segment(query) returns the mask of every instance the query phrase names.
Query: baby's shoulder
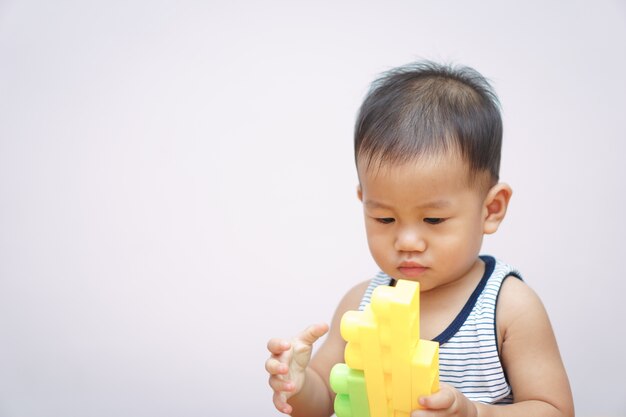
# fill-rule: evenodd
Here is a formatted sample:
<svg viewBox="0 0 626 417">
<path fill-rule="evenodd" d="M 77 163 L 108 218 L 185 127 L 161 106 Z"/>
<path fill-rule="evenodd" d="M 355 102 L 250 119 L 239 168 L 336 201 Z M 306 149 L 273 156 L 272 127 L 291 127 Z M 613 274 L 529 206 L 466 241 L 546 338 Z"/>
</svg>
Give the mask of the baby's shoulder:
<svg viewBox="0 0 626 417">
<path fill-rule="evenodd" d="M 496 315 L 499 329 L 503 335 L 519 326 L 529 325 L 533 323 L 537 320 L 547 320 L 547 314 L 544 306 L 540 298 L 534 290 L 523 281 L 513 276 L 509 276 L 502 284 L 498 298 Z"/>
<path fill-rule="evenodd" d="M 507 310 L 511 310 L 515 311 L 520 309 L 524 309 L 534 305 L 541 304 L 541 301 L 535 291 L 525 282 L 510 274 L 502 283 L 498 300 L 498 307 L 501 307 Z"/>
<path fill-rule="evenodd" d="M 371 280 L 367 280 L 359 283 L 355 285 L 347 291 L 340 302 L 340 306 L 343 306 L 343 310 L 357 310 L 362 299 L 364 295 L 370 286 Z"/>
<path fill-rule="evenodd" d="M 348 311 L 358 310 L 362 298 L 369 285 L 369 281 L 365 281 L 355 285 L 344 294 L 335 311 L 331 327 L 331 334 L 336 331 L 338 332 L 342 316 Z"/>
</svg>

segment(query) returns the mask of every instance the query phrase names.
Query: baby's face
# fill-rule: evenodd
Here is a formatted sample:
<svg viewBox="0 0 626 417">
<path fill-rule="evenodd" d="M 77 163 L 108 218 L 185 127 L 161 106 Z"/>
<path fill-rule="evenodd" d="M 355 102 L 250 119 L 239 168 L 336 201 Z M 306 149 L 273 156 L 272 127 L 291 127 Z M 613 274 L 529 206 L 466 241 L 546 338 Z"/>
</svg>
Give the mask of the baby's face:
<svg viewBox="0 0 626 417">
<path fill-rule="evenodd" d="M 359 176 L 360 182 L 359 197 L 363 202 L 366 230 L 369 247 L 375 261 L 383 271 L 394 278 L 419 281 L 423 292 L 465 277 L 476 263 L 482 243 L 484 220 L 488 212 L 484 204 L 485 192 L 477 185 L 468 185 L 467 177 L 468 173 L 467 165 L 453 154 L 439 157 L 410 162 L 396 166 L 385 165 L 368 169 L 361 168 L 364 164 L 359 164 Z"/>
</svg>

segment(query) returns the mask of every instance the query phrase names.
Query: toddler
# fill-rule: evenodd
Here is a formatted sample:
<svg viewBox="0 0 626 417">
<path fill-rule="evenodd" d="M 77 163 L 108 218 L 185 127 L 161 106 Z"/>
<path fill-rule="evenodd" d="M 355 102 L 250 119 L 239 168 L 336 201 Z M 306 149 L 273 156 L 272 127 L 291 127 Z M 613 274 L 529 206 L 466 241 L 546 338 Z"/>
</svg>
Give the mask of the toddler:
<svg viewBox="0 0 626 417">
<path fill-rule="evenodd" d="M 412 412 L 412 417 L 476 416 L 531 417 L 574 416 L 573 402 L 568 380 L 547 314 L 538 296 L 523 282 L 519 273 L 509 265 L 491 256 L 479 255 L 484 235 L 496 232 L 506 213 L 512 192 L 508 185 L 499 181 L 502 124 L 497 97 L 487 81 L 472 68 L 447 66 L 425 61 L 391 70 L 374 82 L 360 109 L 355 128 L 354 149 L 359 182 L 357 193 L 363 206 L 369 250 L 381 271 L 372 279 L 356 285 L 341 299 L 330 326 L 316 323 L 291 339 L 272 338 L 267 344 L 271 355 L 265 363 L 275 407 L 281 412 L 295 416 L 329 416 L 333 414 L 334 395 L 329 385 L 329 373 L 334 364 L 344 361 L 345 342 L 340 335 L 340 321 L 345 311 L 365 308 L 373 291 L 379 285 L 394 285 L 399 278 L 420 282 L 421 338 L 437 341 L 440 345 L 440 391 L 419 399 L 421 408 Z M 311 359 L 312 345 L 329 330 L 328 336 Z"/>
</svg>

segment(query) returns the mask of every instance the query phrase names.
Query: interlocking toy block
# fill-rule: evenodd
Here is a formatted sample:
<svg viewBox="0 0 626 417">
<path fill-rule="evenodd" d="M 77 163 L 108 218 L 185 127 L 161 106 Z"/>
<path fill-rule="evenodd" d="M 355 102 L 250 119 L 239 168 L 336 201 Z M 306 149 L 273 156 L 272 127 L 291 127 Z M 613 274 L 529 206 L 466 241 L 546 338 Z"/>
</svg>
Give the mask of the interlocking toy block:
<svg viewBox="0 0 626 417">
<path fill-rule="evenodd" d="M 335 413 L 337 417 L 370 417 L 365 381 L 363 372 L 349 368 L 345 363 L 338 363 L 331 369 L 330 380 L 331 387 L 337 394 L 334 404 Z"/>
<path fill-rule="evenodd" d="M 422 408 L 418 402 L 419 398 L 433 393 L 439 391 L 439 368 L 438 364 L 439 344 L 436 342 L 424 340 L 420 340 L 411 360 L 411 407 L 413 410 Z"/>
<path fill-rule="evenodd" d="M 384 358 L 379 339 L 379 330 L 371 308 L 366 308 L 363 312 L 351 311 L 346 312 L 342 318 L 341 325 L 341 335 L 348 342 L 344 354 L 346 365 L 352 369 L 363 370 L 365 379 L 371 417 L 386 417 L 389 412 L 388 398 L 391 393 L 390 368 L 388 363 L 383 363 Z"/>
<path fill-rule="evenodd" d="M 349 311 L 344 314 L 341 323 L 341 335 L 347 342 L 345 354 L 346 365 L 350 368 L 363 371 L 367 396 L 371 417 L 408 417 L 411 411 L 420 407 L 418 403 L 419 397 L 431 394 L 439 389 L 438 356 L 438 343 L 419 339 L 419 283 L 411 281 L 399 280 L 395 287 L 383 286 L 377 287 L 372 294 L 371 303 L 362 311 Z"/>
<path fill-rule="evenodd" d="M 419 290 L 418 283 L 409 281 L 399 281 L 395 287 L 383 286 L 378 288 L 372 299 L 372 308 L 377 318 L 380 331 L 380 342 L 386 356 L 391 359 L 392 406 L 396 410 L 411 411 L 411 369 L 407 365 L 412 352 L 419 339 Z"/>
</svg>

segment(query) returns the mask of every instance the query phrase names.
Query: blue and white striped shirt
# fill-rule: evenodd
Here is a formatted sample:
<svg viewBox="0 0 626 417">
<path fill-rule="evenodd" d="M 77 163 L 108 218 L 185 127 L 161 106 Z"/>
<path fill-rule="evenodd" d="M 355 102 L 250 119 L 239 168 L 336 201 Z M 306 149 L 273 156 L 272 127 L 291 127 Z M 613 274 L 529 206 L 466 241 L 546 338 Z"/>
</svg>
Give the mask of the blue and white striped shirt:
<svg viewBox="0 0 626 417">
<path fill-rule="evenodd" d="M 514 276 L 521 279 L 521 275 L 510 266 L 490 256 L 480 256 L 485 263 L 485 272 L 481 280 L 461 311 L 453 321 L 434 341 L 440 342 L 439 361 L 440 380 L 453 386 L 464 394 L 470 400 L 493 404 L 507 404 L 513 402 L 513 394 L 507 380 L 500 360 L 497 343 L 495 314 L 497 300 L 502 283 L 507 276 Z M 359 310 L 363 310 L 370 301 L 373 290 L 380 285 L 390 285 L 393 279 L 381 271 L 371 281 L 361 301 Z"/>
</svg>

